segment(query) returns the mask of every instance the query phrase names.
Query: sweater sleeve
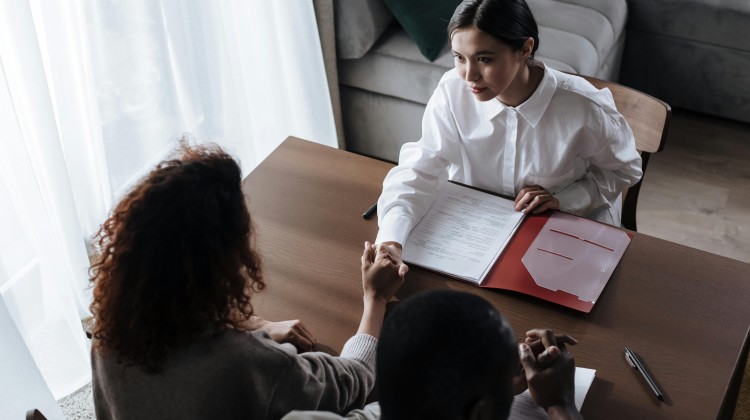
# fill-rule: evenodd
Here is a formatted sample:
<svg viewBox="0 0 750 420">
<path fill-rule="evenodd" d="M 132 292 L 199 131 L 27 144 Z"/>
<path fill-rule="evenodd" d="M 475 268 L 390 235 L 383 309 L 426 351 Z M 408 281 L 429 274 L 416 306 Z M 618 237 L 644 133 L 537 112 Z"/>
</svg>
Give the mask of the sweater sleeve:
<svg viewBox="0 0 750 420">
<path fill-rule="evenodd" d="M 279 374 L 269 407 L 268 418 L 280 418 L 292 408 L 300 410 L 323 410 L 344 413 L 356 408 L 361 408 L 375 384 L 374 364 L 377 339 L 368 335 L 358 334 L 348 340 L 339 358 L 320 352 L 314 352 L 297 355 L 285 350 L 289 356 L 289 365 Z"/>
</svg>

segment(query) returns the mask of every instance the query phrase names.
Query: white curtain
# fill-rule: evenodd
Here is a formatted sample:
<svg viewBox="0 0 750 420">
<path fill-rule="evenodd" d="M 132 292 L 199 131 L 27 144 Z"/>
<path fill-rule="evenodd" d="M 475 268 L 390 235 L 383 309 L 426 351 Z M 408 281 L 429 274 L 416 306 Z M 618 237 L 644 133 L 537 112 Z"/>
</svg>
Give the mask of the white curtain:
<svg viewBox="0 0 750 420">
<path fill-rule="evenodd" d="M 215 141 L 239 158 L 246 175 L 290 134 L 336 147 L 337 141 L 312 0 L 232 0 L 210 1 L 132 0 L 125 2 L 106 0 L 0 0 L 0 292 L 55 398 L 65 396 L 90 380 L 87 344 L 79 320 L 89 315 L 88 261 L 86 243 L 121 195 L 174 148 L 177 140 L 188 132 L 195 141 Z"/>
</svg>

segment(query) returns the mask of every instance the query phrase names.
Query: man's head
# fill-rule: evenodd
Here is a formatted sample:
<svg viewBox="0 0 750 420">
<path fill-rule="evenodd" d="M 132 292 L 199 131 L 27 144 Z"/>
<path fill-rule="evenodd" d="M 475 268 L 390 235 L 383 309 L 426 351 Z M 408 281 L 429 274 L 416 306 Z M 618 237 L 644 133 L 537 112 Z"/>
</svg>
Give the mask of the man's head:
<svg viewBox="0 0 750 420">
<path fill-rule="evenodd" d="M 433 291 L 416 296 L 399 304 L 386 321 L 378 344 L 377 363 L 378 392 L 383 418 L 387 420 L 426 418 L 435 419 L 460 419 L 481 418 L 506 419 L 513 397 L 512 379 L 518 368 L 518 359 L 515 341 L 510 325 L 494 307 L 482 298 L 471 294 L 452 291 Z"/>
</svg>

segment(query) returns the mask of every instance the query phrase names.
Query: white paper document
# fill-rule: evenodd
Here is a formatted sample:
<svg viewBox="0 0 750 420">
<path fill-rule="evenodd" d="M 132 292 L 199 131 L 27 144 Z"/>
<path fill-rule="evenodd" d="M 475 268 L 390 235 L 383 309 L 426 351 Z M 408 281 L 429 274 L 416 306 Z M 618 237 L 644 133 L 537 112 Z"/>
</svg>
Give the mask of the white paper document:
<svg viewBox="0 0 750 420">
<path fill-rule="evenodd" d="M 528 389 L 514 398 L 509 419 L 515 420 L 518 419 L 547 419 L 548 417 L 544 409 L 538 406 L 532 399 Z M 595 370 L 586 368 L 576 367 L 575 376 L 575 404 L 578 410 L 580 411 L 587 393 L 595 377 Z"/>
<path fill-rule="evenodd" d="M 404 247 L 403 256 L 404 261 L 411 263 L 479 284 L 499 256 L 522 221 L 524 214 L 514 210 L 514 201 L 479 191 L 454 183 L 448 182 L 440 189 L 432 206 L 411 232 Z"/>
</svg>

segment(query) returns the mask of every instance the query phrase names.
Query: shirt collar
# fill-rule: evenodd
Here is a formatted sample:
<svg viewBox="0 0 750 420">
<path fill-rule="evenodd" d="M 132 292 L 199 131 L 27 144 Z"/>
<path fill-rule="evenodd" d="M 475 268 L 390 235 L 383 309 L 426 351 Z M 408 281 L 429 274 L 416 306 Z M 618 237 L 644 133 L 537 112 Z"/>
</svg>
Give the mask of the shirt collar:
<svg viewBox="0 0 750 420">
<path fill-rule="evenodd" d="M 555 91 L 557 82 L 555 77 L 543 63 L 537 61 L 538 65 L 544 69 L 544 75 L 539 85 L 530 98 L 515 108 L 520 115 L 529 122 L 531 126 L 535 127 L 543 115 L 549 104 Z M 496 98 L 490 101 L 482 102 L 486 120 L 489 121 L 501 113 L 507 108 L 513 108 L 504 104 Z"/>
</svg>

